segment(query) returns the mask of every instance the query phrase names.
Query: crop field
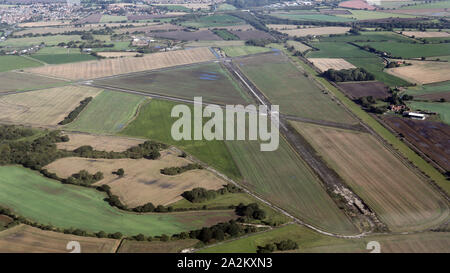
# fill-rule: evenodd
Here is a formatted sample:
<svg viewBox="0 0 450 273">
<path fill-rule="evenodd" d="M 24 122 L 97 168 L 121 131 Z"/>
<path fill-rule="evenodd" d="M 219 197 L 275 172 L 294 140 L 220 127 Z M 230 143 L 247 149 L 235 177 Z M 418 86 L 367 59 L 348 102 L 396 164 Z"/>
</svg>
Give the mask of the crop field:
<svg viewBox="0 0 450 273">
<path fill-rule="evenodd" d="M 284 30 L 278 30 L 281 32 L 290 35 L 288 36 L 293 36 L 302 37 L 310 35 L 314 35 L 318 36 L 320 35 L 341 34 L 346 33 L 351 29 L 348 27 L 308 27 L 306 28 L 296 28 Z"/>
<path fill-rule="evenodd" d="M 388 18 L 396 17 L 397 18 L 411 18 L 415 16 L 403 14 L 395 14 L 384 12 L 377 11 L 363 10 L 351 10 L 351 14 L 349 14 L 337 15 L 347 18 L 349 18 L 357 20 L 370 20 Z"/>
<path fill-rule="evenodd" d="M 221 27 L 235 25 L 239 25 L 246 24 L 244 23 L 246 22 L 239 18 L 230 15 L 224 14 L 214 14 L 216 15 L 208 16 L 203 16 L 199 17 L 195 20 L 188 21 L 182 22 L 180 23 L 184 26 L 187 26 L 200 28 L 204 28 L 204 27 L 208 28 Z"/>
<path fill-rule="evenodd" d="M 392 56 L 402 58 L 416 58 L 425 57 L 442 56 L 448 54 L 450 51 L 450 44 L 446 43 L 438 44 L 422 44 L 418 43 L 414 44 L 409 44 L 394 42 L 366 42 L 364 43 L 357 43 L 358 45 L 363 46 L 367 45 L 372 47 L 380 51 L 390 53 Z"/>
<path fill-rule="evenodd" d="M 103 15 L 100 20 L 100 23 L 117 22 L 127 21 L 127 16 L 123 16 L 107 15 Z"/>
<path fill-rule="evenodd" d="M 141 73 L 138 75 L 130 75 L 95 81 L 95 83 L 103 85 L 130 89 L 139 91 L 184 98 L 189 100 L 193 100 L 195 96 L 202 96 L 204 101 L 222 104 L 247 104 L 252 101 L 249 97 L 222 66 L 217 63 L 208 63 L 194 66 L 184 67 L 155 72 Z M 172 79 L 179 79 L 175 81 Z"/>
<path fill-rule="evenodd" d="M 60 142 L 56 143 L 57 147 L 64 150 L 72 151 L 84 145 L 88 145 L 94 148 L 94 150 L 101 151 L 110 151 L 121 152 L 144 142 L 144 140 L 137 140 L 139 139 L 121 137 L 113 136 L 97 135 L 65 132 L 63 133 L 69 137 L 69 142 Z"/>
<path fill-rule="evenodd" d="M 352 82 L 345 83 L 338 83 L 339 87 L 343 90 L 345 94 L 354 99 L 357 99 L 363 97 L 371 96 L 377 99 L 383 99 L 389 96 L 388 87 L 384 84 L 380 82 L 360 82 L 356 83 Z"/>
<path fill-rule="evenodd" d="M 340 211 L 334 202 L 328 195 L 323 188 L 318 179 L 306 165 L 306 163 L 297 155 L 283 138 L 280 138 L 280 143 L 279 147 L 276 151 L 268 152 L 261 152 L 258 141 L 230 141 L 226 142 L 227 146 L 240 169 L 244 179 L 243 184 L 263 198 L 269 200 L 275 204 L 282 207 L 294 215 L 315 226 L 330 231 L 345 234 L 355 233 L 356 229 L 342 211 Z"/>
<path fill-rule="evenodd" d="M 301 21 L 315 21 L 336 22 L 349 22 L 354 20 L 352 19 L 337 16 L 318 13 L 312 13 L 298 12 L 292 11 L 294 12 L 275 12 L 271 13 L 271 17 L 272 16 L 284 19 L 296 20 Z"/>
<path fill-rule="evenodd" d="M 450 241 L 448 232 L 430 232 L 417 234 L 401 235 L 386 235 L 370 236 L 360 239 L 349 239 L 335 238 L 323 235 L 301 226 L 292 224 L 263 233 L 249 236 L 245 238 L 227 242 L 200 250 L 199 253 L 256 253 L 257 246 L 263 246 L 269 243 L 279 242 L 282 240 L 292 239 L 299 244 L 300 248 L 291 252 L 324 253 L 367 253 L 370 251 L 366 249 L 368 242 L 373 241 L 379 242 L 381 247 L 381 253 L 411 253 L 440 252 L 448 252 L 448 245 Z"/>
<path fill-rule="evenodd" d="M 83 99 L 87 97 L 96 97 L 102 90 L 88 87 L 72 86 L 59 87 L 23 93 L 8 95 L 0 97 L 0 120 L 3 121 L 23 124 L 46 125 L 56 125 L 66 117 L 72 110 L 76 108 Z"/>
<path fill-rule="evenodd" d="M 218 47 L 237 46 L 245 46 L 245 41 L 237 40 L 226 41 L 220 40 L 222 41 L 190 41 L 184 45 L 186 46 L 184 47 Z"/>
<path fill-rule="evenodd" d="M 139 53 L 135 52 L 122 52 L 118 51 L 120 52 L 99 52 L 96 54 L 102 57 L 109 58 L 132 57 L 133 57 L 137 55 Z"/>
<path fill-rule="evenodd" d="M 203 140 L 185 140 L 175 141 L 171 135 L 171 127 L 178 118 L 172 118 L 170 113 L 173 107 L 180 104 L 178 103 L 153 99 L 152 98 L 151 102 L 142 106 L 137 117 L 120 133 L 122 135 L 145 138 L 177 146 L 198 159 L 233 179 L 240 179 L 241 175 L 223 141 L 215 140 L 211 141 Z"/>
<path fill-rule="evenodd" d="M 249 46 L 226 46 L 220 48 L 224 51 L 226 55 L 230 57 L 234 57 L 248 55 L 259 53 L 267 52 L 272 50 L 273 49 L 267 47 Z"/>
<path fill-rule="evenodd" d="M 297 25 L 289 24 L 266 24 L 266 25 L 269 29 L 278 30 L 282 30 L 295 29 L 303 27 L 308 27 L 306 26 Z"/>
<path fill-rule="evenodd" d="M 197 187 L 214 190 L 220 189 L 226 182 L 207 170 L 192 170 L 173 176 L 160 174 L 160 170 L 169 167 L 181 167 L 193 162 L 189 160 L 180 157 L 175 152 L 170 150 L 162 152 L 162 157 L 156 160 L 140 159 L 94 159 L 70 157 L 57 160 L 46 166 L 49 171 L 55 173 L 60 177 L 66 178 L 82 170 L 86 170 L 90 173 L 95 173 L 100 170 L 104 175 L 104 178 L 95 184 L 100 185 L 106 184 L 110 186 L 113 193 L 118 196 L 123 203 L 130 207 L 136 207 L 150 202 L 156 205 L 168 205 L 183 199 L 182 193 Z M 124 168 L 125 174 L 122 178 L 113 173 L 120 168 Z"/>
<path fill-rule="evenodd" d="M 423 38 L 433 38 L 450 37 L 450 33 L 446 32 L 430 31 L 403 31 L 402 34 L 410 37 Z"/>
<path fill-rule="evenodd" d="M 266 32 L 265 32 L 258 30 L 254 29 L 256 30 L 246 30 L 242 31 L 236 30 L 231 30 L 230 32 L 241 39 L 242 40 L 261 39 L 273 39 L 272 35 L 271 35 Z"/>
<path fill-rule="evenodd" d="M 113 207 L 103 200 L 106 195 L 94 189 L 66 184 L 45 178 L 37 173 L 21 167 L 11 166 L 0 167 L 0 206 L 12 208 L 14 212 L 31 220 L 63 228 L 78 228 L 92 232 L 104 231 L 108 233 L 120 232 L 125 235 L 135 235 L 140 233 L 150 235 L 172 234 L 190 230 L 225 221 L 235 217 L 233 211 L 209 211 L 174 213 L 166 213 L 162 214 L 156 213 L 139 214 L 124 212 Z"/>
<path fill-rule="evenodd" d="M 47 33 L 56 34 L 61 34 L 65 32 L 78 31 L 87 31 L 95 29 L 100 29 L 104 27 L 101 25 L 86 25 L 79 27 L 71 26 L 49 27 L 40 27 L 26 28 L 26 29 L 15 32 L 14 33 L 14 34 L 19 36 L 29 34 L 49 34 Z"/>
<path fill-rule="evenodd" d="M 306 56 L 309 58 L 359 58 L 376 57 L 375 55 L 360 49 L 352 45 L 346 43 L 324 42 L 320 42 L 318 43 L 311 43 L 311 45 L 320 50 L 317 51 L 310 51 Z"/>
<path fill-rule="evenodd" d="M 19 72 L 4 72 L 0 74 L 0 82 L 2 83 L 0 86 L 0 94 L 4 92 L 19 91 L 29 90 L 41 88 L 48 88 L 53 86 L 66 84 L 65 82 L 57 79 L 39 76 L 27 73 L 27 74 Z"/>
<path fill-rule="evenodd" d="M 149 33 L 147 32 L 162 31 L 166 31 L 181 30 L 182 28 L 181 26 L 169 24 L 150 24 L 150 25 L 134 27 L 130 27 L 115 29 L 114 32 L 118 34 L 121 34 L 129 32 L 129 33 L 140 32 Z"/>
<path fill-rule="evenodd" d="M 71 251 L 66 249 L 67 243 L 71 241 L 76 241 L 80 243 L 81 251 L 84 253 L 114 253 L 121 241 L 117 240 L 104 238 L 86 237 L 54 232 L 50 231 L 46 231 L 26 225 L 20 225 L 0 233 L 0 253 L 67 253 Z"/>
<path fill-rule="evenodd" d="M 355 123 L 356 121 L 328 94 L 323 93 L 317 84 L 306 76 L 280 52 L 236 59 L 235 62 L 243 72 L 268 98 L 274 104 L 280 105 L 280 112 L 316 120 L 324 120 L 345 123 Z M 327 109 L 327 111 L 321 111 L 318 109 Z"/>
<path fill-rule="evenodd" d="M 192 248 L 196 245 L 199 241 L 195 239 L 185 239 L 183 240 L 178 240 L 166 242 L 159 241 L 145 242 L 126 240 L 122 243 L 117 253 L 178 253 L 185 249 Z"/>
<path fill-rule="evenodd" d="M 75 62 L 86 61 L 95 60 L 97 59 L 93 56 L 88 54 L 78 53 L 71 53 L 67 54 L 38 54 L 32 55 L 32 58 L 39 60 L 48 64 L 61 64 Z"/>
<path fill-rule="evenodd" d="M 386 69 L 386 72 L 393 75 L 404 79 L 414 83 L 423 84 L 428 84 L 437 82 L 450 81 L 450 63 L 446 62 L 417 61 L 407 61 L 407 63 L 413 64 L 408 66 L 403 66 L 395 68 Z"/>
<path fill-rule="evenodd" d="M 376 8 L 365 1 L 361 0 L 350 0 L 348 1 L 340 2 L 339 5 L 339 7 L 349 8 L 356 9 L 373 10 Z"/>
<path fill-rule="evenodd" d="M 331 69 L 337 70 L 348 69 L 356 68 L 354 65 L 341 58 L 309 58 L 308 60 L 316 66 L 319 70 L 323 72 L 328 70 Z"/>
<path fill-rule="evenodd" d="M 46 44 L 48 46 L 53 46 L 63 42 L 68 43 L 66 42 L 81 40 L 81 39 L 80 35 L 56 35 L 52 36 L 44 36 L 32 37 L 18 38 L 14 38 L 8 39 L 0 43 L 0 46 L 7 47 L 15 47 L 13 48 L 22 47 L 28 47 L 34 45 L 38 45 L 42 43 L 42 42 Z"/>
<path fill-rule="evenodd" d="M 30 72 L 75 80 L 96 78 L 148 70 L 157 69 L 174 66 L 208 61 L 216 58 L 208 48 L 194 48 L 194 49 L 155 53 L 146 55 L 140 58 L 130 58 L 108 59 L 96 61 L 92 61 L 73 63 L 58 65 L 50 65 L 27 70 Z"/>
<path fill-rule="evenodd" d="M 207 40 L 211 41 L 218 40 L 222 40 L 222 38 L 212 32 L 213 31 L 207 30 L 200 30 L 192 32 L 190 31 L 186 31 L 180 30 L 178 31 L 156 32 L 152 34 L 153 36 L 161 38 L 171 39 L 185 41 Z"/>
<path fill-rule="evenodd" d="M 437 163 L 445 170 L 450 171 L 450 161 L 448 158 L 448 151 L 450 151 L 450 145 L 448 141 L 450 134 L 450 126 L 445 124 L 429 121 L 419 121 L 394 117 L 389 117 L 387 116 L 382 118 L 391 128 L 400 133 L 410 142 L 421 151 Z"/>
<path fill-rule="evenodd" d="M 0 56 L 0 72 L 10 71 L 11 70 L 22 69 L 30 67 L 37 67 L 43 65 L 37 61 L 33 60 L 32 59 L 20 56 Z"/>
<path fill-rule="evenodd" d="M 414 40 L 397 33 L 389 31 L 363 31 L 358 35 L 343 35 L 323 37 L 319 37 L 321 42 L 364 42 L 371 41 L 375 42 L 386 41 L 411 42 L 415 41 Z"/>
<path fill-rule="evenodd" d="M 58 26 L 70 24 L 70 21 L 40 21 L 36 22 L 31 22 L 21 23 L 20 22 L 19 27 L 25 28 L 26 27 L 39 27 L 54 26 Z"/>
<path fill-rule="evenodd" d="M 305 44 L 295 41 L 289 40 L 286 42 L 288 46 L 290 46 L 294 47 L 294 49 L 303 53 L 306 51 L 311 49 L 310 47 Z"/>
<path fill-rule="evenodd" d="M 412 95 L 416 98 L 420 98 L 432 100 L 438 100 L 441 98 L 446 98 L 446 100 L 450 100 L 450 95 L 448 91 L 450 90 L 450 81 L 446 81 L 448 82 L 443 82 L 439 83 L 423 85 L 421 86 L 411 87 L 406 90 L 406 94 Z"/>
<path fill-rule="evenodd" d="M 415 110 L 420 110 L 434 112 L 439 114 L 439 118 L 445 123 L 449 124 L 450 126 L 450 103 L 446 102 L 427 102 L 413 101 L 408 103 L 408 106 Z"/>
<path fill-rule="evenodd" d="M 146 99 L 145 97 L 127 93 L 108 91 L 104 91 L 95 97 L 75 120 L 64 127 L 65 129 L 70 130 L 80 131 L 94 133 L 115 133 L 119 131 L 136 115 L 138 108 Z"/>
<path fill-rule="evenodd" d="M 369 134 L 333 129 L 302 123 L 293 123 L 295 128 L 308 140 L 329 165 L 333 167 L 352 189 L 359 196 L 375 211 L 382 221 L 386 223 L 392 231 L 400 231 L 419 230 L 434 227 L 449 219 L 450 211 L 447 201 L 427 182 L 423 180 L 407 167 L 395 156 Z"/>
</svg>

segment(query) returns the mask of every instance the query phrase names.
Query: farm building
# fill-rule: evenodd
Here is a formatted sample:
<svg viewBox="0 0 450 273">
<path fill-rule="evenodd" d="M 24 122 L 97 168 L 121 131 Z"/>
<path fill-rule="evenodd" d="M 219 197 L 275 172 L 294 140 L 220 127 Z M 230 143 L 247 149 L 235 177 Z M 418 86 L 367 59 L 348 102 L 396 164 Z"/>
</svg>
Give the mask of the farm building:
<svg viewBox="0 0 450 273">
<path fill-rule="evenodd" d="M 405 111 L 404 116 L 414 119 L 423 120 L 425 120 L 426 117 L 425 114 L 418 113 L 412 112 L 406 112 Z"/>
</svg>

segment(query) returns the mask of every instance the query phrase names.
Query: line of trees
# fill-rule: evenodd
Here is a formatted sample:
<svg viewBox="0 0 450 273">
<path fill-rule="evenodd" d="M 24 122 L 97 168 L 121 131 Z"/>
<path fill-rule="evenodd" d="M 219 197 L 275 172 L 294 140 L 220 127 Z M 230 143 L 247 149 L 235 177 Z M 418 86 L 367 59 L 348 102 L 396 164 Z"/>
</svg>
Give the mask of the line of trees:
<svg viewBox="0 0 450 273">
<path fill-rule="evenodd" d="M 239 188 L 234 185 L 230 184 L 225 184 L 222 189 L 216 190 L 209 190 L 200 187 L 192 189 L 193 190 L 183 192 L 181 195 L 182 196 L 189 201 L 193 203 L 199 203 L 214 199 L 215 198 L 220 195 L 223 195 L 229 193 L 238 193 L 243 191 Z"/>
<path fill-rule="evenodd" d="M 197 163 L 191 163 L 184 166 L 178 167 L 167 167 L 160 170 L 160 173 L 166 175 L 175 175 L 180 174 L 187 171 L 197 169 L 203 169 L 203 166 Z"/>
<path fill-rule="evenodd" d="M 257 249 L 257 253 L 269 253 L 273 252 L 277 250 L 280 251 L 293 250 L 298 249 L 298 244 L 290 239 L 286 239 L 288 240 L 284 240 L 277 243 L 271 243 L 267 244 L 264 246 L 258 246 Z"/>
<path fill-rule="evenodd" d="M 69 123 L 73 121 L 81 112 L 88 104 L 88 103 L 92 101 L 93 98 L 91 97 L 87 97 L 80 102 L 79 106 L 77 106 L 74 110 L 69 113 L 67 117 L 63 118 L 65 119 L 57 124 L 61 125 L 64 125 Z"/>
</svg>

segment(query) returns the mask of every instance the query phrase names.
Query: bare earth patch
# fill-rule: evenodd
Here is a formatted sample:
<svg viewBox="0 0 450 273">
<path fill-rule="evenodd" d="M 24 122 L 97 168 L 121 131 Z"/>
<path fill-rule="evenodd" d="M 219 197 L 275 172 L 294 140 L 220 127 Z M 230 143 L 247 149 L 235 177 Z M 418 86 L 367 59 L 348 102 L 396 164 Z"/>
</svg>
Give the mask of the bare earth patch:
<svg viewBox="0 0 450 273">
<path fill-rule="evenodd" d="M 71 63 L 58 65 L 50 65 L 29 69 L 27 70 L 34 73 L 54 76 L 73 80 L 90 79 L 115 75 L 142 71 L 188 64 L 209 61 L 216 58 L 209 48 L 193 48 L 195 49 L 173 51 L 169 52 L 162 52 L 150 54 L 140 58 L 125 58 L 107 59 L 91 61 Z"/>
<path fill-rule="evenodd" d="M 300 37 L 310 35 L 317 35 L 315 36 L 334 34 L 343 34 L 349 31 L 351 29 L 348 27 L 312 27 L 310 28 L 299 28 L 283 30 L 279 30 L 280 32 L 288 34 L 290 36 L 296 36 Z"/>
<path fill-rule="evenodd" d="M 81 146 L 88 145 L 92 146 L 95 150 L 102 151 L 110 151 L 121 152 L 126 150 L 132 147 L 144 142 L 143 140 L 132 139 L 123 137 L 110 136 L 94 135 L 89 134 L 69 133 L 64 134 L 69 136 L 69 141 L 57 143 L 58 149 L 62 149 L 71 151 Z"/>
<path fill-rule="evenodd" d="M 309 58 L 307 59 L 315 65 L 319 70 L 323 72 L 328 70 L 331 69 L 337 70 L 348 69 L 356 68 L 354 65 L 341 58 Z"/>
<path fill-rule="evenodd" d="M 196 187 L 202 187 L 208 189 L 220 189 L 226 182 L 216 176 L 212 173 L 206 170 L 191 170 L 175 176 L 162 175 L 159 170 L 166 167 L 173 167 L 186 165 L 192 162 L 187 159 L 179 157 L 177 152 L 171 150 L 167 150 L 162 152 L 161 158 L 157 160 L 137 159 L 90 159 L 73 157 L 60 159 L 46 166 L 50 172 L 54 172 L 60 177 L 67 177 L 82 170 L 86 170 L 91 173 L 101 171 L 104 175 L 104 179 L 98 182 L 97 185 L 106 184 L 110 186 L 113 193 L 119 196 L 122 201 L 130 207 L 135 207 L 146 203 L 151 202 L 155 205 L 167 205 L 183 199 L 180 195 L 185 191 L 190 190 Z M 119 168 L 123 168 L 125 172 L 124 177 L 120 178 L 111 172 L 117 171 Z"/>
<path fill-rule="evenodd" d="M 446 32 L 435 32 L 429 31 L 431 32 L 412 31 L 403 31 L 402 34 L 410 37 L 415 36 L 413 37 L 420 38 L 426 38 L 443 37 L 450 37 L 450 34 Z"/>
<path fill-rule="evenodd" d="M 56 125 L 66 117 L 73 109 L 77 107 L 82 100 L 87 97 L 94 97 L 99 94 L 102 90 L 90 87 L 76 86 L 66 86 L 42 90 L 16 94 L 8 95 L 0 97 L 0 121 L 23 124 L 40 125 Z"/>
<path fill-rule="evenodd" d="M 114 253 L 120 241 L 112 239 L 78 236 L 42 230 L 30 226 L 20 225 L 4 231 L 0 233 L 0 253 L 68 253 L 71 251 L 66 249 L 67 243 L 71 241 L 76 241 L 80 243 L 82 253 Z"/>
<path fill-rule="evenodd" d="M 386 72 L 393 75 L 414 83 L 425 84 L 446 81 L 450 80 L 450 63 L 446 62 L 420 61 L 413 61 L 407 60 L 407 62 L 413 64 L 409 66 L 404 66 L 395 68 L 385 69 Z"/>
</svg>

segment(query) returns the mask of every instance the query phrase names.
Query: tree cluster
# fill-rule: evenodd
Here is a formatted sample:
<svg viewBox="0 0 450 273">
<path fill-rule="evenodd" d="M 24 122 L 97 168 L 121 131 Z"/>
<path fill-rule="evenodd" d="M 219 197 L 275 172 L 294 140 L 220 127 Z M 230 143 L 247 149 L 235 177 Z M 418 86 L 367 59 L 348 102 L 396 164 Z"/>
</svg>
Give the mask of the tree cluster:
<svg viewBox="0 0 450 273">
<path fill-rule="evenodd" d="M 271 243 L 267 244 L 264 246 L 258 246 L 257 249 L 257 253 L 270 253 L 275 251 L 276 250 L 280 251 L 293 250 L 298 249 L 298 244 L 290 239 L 286 239 L 288 240 L 284 240 L 277 243 Z"/>
<path fill-rule="evenodd" d="M 167 167 L 163 169 L 160 170 L 161 174 L 168 175 L 175 175 L 180 174 L 187 171 L 197 169 L 203 169 L 203 166 L 199 164 L 195 163 L 191 163 L 184 166 L 178 167 Z"/>
<path fill-rule="evenodd" d="M 363 68 L 356 68 L 352 69 L 348 69 L 338 70 L 330 69 L 322 73 L 322 77 L 323 76 L 332 81 L 337 82 L 358 81 L 367 81 L 374 80 L 375 76 L 371 73 L 367 71 Z"/>
<path fill-rule="evenodd" d="M 253 203 L 246 205 L 242 204 L 244 203 L 240 203 L 235 209 L 236 214 L 245 218 L 250 219 L 262 220 L 266 217 L 266 213 L 263 209 L 259 208 L 258 204 L 254 203 Z"/>
</svg>

